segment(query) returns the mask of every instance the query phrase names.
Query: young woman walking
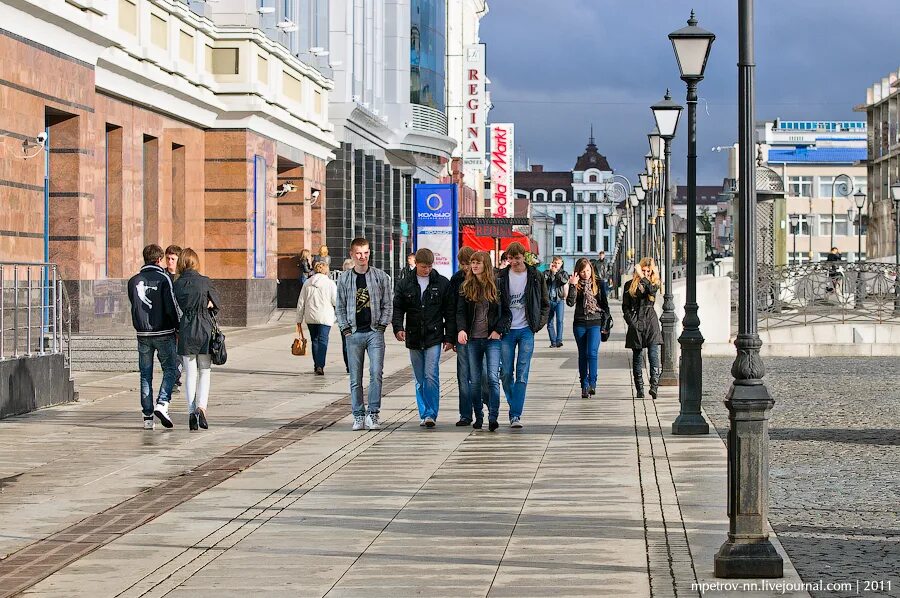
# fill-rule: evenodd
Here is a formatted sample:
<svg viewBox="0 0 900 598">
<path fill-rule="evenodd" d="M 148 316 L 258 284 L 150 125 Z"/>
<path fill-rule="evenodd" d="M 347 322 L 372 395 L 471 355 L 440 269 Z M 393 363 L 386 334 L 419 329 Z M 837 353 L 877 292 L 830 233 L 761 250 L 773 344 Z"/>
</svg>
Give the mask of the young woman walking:
<svg viewBox="0 0 900 598">
<path fill-rule="evenodd" d="M 182 357 L 186 379 L 185 388 L 189 412 L 189 430 L 208 429 L 207 414 L 207 405 L 210 386 L 211 358 L 210 342 L 215 328 L 213 317 L 220 308 L 220 300 L 209 278 L 198 273 L 199 259 L 195 251 L 186 247 L 179 256 L 177 269 L 179 275 L 174 284 L 174 293 L 182 314 L 180 322 L 177 346 L 178 354 Z"/>
<path fill-rule="evenodd" d="M 490 255 L 485 252 L 477 252 L 471 257 L 469 271 L 462 285 L 456 311 L 457 343 L 466 345 L 469 367 L 469 395 L 480 399 L 473 402 L 474 414 L 473 429 L 483 429 L 483 408 L 481 398 L 482 381 L 486 381 L 489 393 L 488 410 L 489 430 L 493 432 L 498 428 L 500 400 L 500 381 L 499 374 L 501 349 L 500 339 L 509 329 L 511 321 L 508 298 L 502 301 L 496 282 Z"/>
<path fill-rule="evenodd" d="M 579 372 L 582 398 L 587 398 L 596 393 L 598 358 L 602 328 L 609 313 L 608 299 L 605 287 L 597 278 L 592 264 L 587 258 L 581 258 L 576 263 L 573 275 L 568 279 L 569 288 L 566 300 L 567 305 L 575 307 L 573 329 L 578 351 Z"/>
<path fill-rule="evenodd" d="M 299 278 L 301 289 L 312 273 L 312 265 L 310 260 L 311 252 L 307 249 L 303 249 L 299 255 L 298 261 L 299 273 Z"/>
<path fill-rule="evenodd" d="M 654 307 L 657 293 L 661 290 L 659 272 L 653 258 L 644 257 L 636 267 L 631 281 L 625 283 L 622 305 L 624 317 L 627 326 L 626 347 L 633 350 L 633 375 L 637 398 L 644 398 L 644 387 L 642 373 L 642 350 L 647 349 L 650 368 L 650 386 L 649 393 L 654 400 L 657 396 L 659 380 L 661 373 L 660 346 L 663 342 L 658 318 Z"/>
<path fill-rule="evenodd" d="M 319 261 L 314 264 L 314 273 L 303 287 L 298 300 L 296 321 L 298 336 L 303 337 L 302 323 L 306 323 L 309 330 L 315 375 L 324 375 L 324 367 L 327 354 L 328 342 L 330 330 L 335 321 L 335 309 L 337 294 L 336 284 L 329 276 L 329 268 L 327 262 Z"/>
</svg>

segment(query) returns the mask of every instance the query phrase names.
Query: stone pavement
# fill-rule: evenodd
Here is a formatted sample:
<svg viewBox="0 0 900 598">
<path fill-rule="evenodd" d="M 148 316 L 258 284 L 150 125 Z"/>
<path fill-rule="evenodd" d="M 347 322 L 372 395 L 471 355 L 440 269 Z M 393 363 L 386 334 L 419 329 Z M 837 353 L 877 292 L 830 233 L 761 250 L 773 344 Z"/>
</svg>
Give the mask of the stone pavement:
<svg viewBox="0 0 900 598">
<path fill-rule="evenodd" d="M 434 431 L 419 428 L 407 355 L 399 343 L 388 341 L 381 432 L 351 432 L 339 338 L 333 334 L 325 377 L 312 376 L 310 358 L 290 356 L 291 329 L 284 325 L 234 331 L 229 336 L 229 364 L 214 369 L 209 432 L 188 432 L 182 395 L 173 398 L 174 430 L 141 431 L 136 374 L 84 374 L 79 377 L 80 402 L 0 422 L 0 555 L 0 597 L 22 592 L 30 596 L 244 596 L 255 591 L 267 596 L 700 596 L 699 583 L 726 584 L 712 577 L 712 557 L 726 535 L 725 448 L 715 433 L 691 438 L 670 436 L 670 426 L 678 410 L 675 388 L 664 389 L 659 401 L 633 399 L 620 319 L 612 340 L 601 349 L 601 381 L 596 398 L 582 400 L 577 385 L 577 353 L 570 339 L 562 349 L 548 349 L 545 331 L 538 337 L 522 431 L 502 427 L 495 434 L 456 427 L 455 360 L 443 361 L 442 414 Z M 702 595 L 807 595 L 803 592 L 717 590 Z M 784 584 L 800 582 L 786 557 Z"/>
</svg>

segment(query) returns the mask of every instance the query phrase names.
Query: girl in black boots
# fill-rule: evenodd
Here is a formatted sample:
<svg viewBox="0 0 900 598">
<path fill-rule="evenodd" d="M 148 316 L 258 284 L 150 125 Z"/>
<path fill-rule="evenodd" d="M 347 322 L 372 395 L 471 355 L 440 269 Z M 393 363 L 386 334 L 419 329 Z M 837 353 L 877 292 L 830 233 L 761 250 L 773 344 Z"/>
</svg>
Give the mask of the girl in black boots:
<svg viewBox="0 0 900 598">
<path fill-rule="evenodd" d="M 659 274 L 655 261 L 651 258 L 645 256 L 636 267 L 632 280 L 625 284 L 622 306 L 627 327 L 626 347 L 633 350 L 633 374 L 637 398 L 644 398 L 644 386 L 642 374 L 642 350 L 647 349 L 650 368 L 650 385 L 649 394 L 656 400 L 661 371 L 660 346 L 663 342 L 658 317 L 654 307 L 657 293 L 661 290 Z"/>
</svg>

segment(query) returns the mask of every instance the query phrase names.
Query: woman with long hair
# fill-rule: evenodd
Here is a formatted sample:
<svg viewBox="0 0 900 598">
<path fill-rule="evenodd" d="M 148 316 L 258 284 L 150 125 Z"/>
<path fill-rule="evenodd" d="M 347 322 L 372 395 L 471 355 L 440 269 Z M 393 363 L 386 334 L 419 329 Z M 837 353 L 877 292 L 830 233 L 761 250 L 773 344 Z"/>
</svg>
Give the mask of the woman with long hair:
<svg viewBox="0 0 900 598">
<path fill-rule="evenodd" d="M 508 300 L 503 301 L 496 283 L 490 255 L 485 252 L 477 252 L 471 256 L 469 270 L 461 287 L 456 313 L 457 343 L 467 346 L 469 369 L 469 386 L 470 396 L 480 398 L 473 401 L 474 413 L 473 429 L 480 430 L 483 425 L 483 407 L 480 399 L 483 380 L 488 388 L 488 409 L 489 431 L 494 432 L 499 426 L 498 422 L 500 402 L 500 339 L 509 329 L 511 322 Z"/>
<path fill-rule="evenodd" d="M 327 245 L 322 245 L 319 249 L 318 254 L 312 258 L 312 266 L 315 267 L 316 263 L 323 262 L 330 267 L 331 259 Z"/>
<path fill-rule="evenodd" d="M 324 369 L 327 353 L 329 333 L 335 322 L 335 309 L 337 294 L 336 284 L 329 276 L 329 268 L 327 263 L 319 260 L 313 267 L 315 272 L 303 287 L 298 300 L 296 322 L 298 335 L 302 338 L 303 334 L 302 324 L 305 323 L 309 329 L 315 375 L 324 375 Z"/>
<path fill-rule="evenodd" d="M 582 398 L 587 398 L 596 393 L 598 356 L 601 339 L 602 327 L 607 320 L 609 309 L 607 294 L 604 286 L 597 278 L 592 264 L 587 258 L 581 258 L 576 263 L 573 274 L 568 280 L 569 288 L 566 298 L 567 305 L 575 307 L 573 329 L 578 351 L 579 372 Z"/>
<path fill-rule="evenodd" d="M 218 295 L 209 278 L 198 273 L 199 259 L 195 251 L 190 248 L 185 248 L 178 258 L 177 269 L 179 275 L 174 284 L 174 295 L 182 313 L 179 325 L 179 332 L 177 345 L 178 353 L 182 358 L 186 380 L 184 384 L 189 413 L 189 430 L 208 429 L 207 414 L 207 406 L 210 387 L 211 359 L 210 343 L 215 328 L 214 315 L 219 309 L 221 304 Z"/>
<path fill-rule="evenodd" d="M 309 277 L 312 271 L 312 265 L 310 260 L 311 252 L 307 249 L 303 249 L 300 253 L 298 257 L 299 278 L 301 289 Z"/>
<path fill-rule="evenodd" d="M 661 373 L 660 346 L 663 342 L 659 322 L 655 308 L 656 294 L 661 291 L 661 286 L 658 268 L 653 258 L 645 257 L 636 265 L 632 279 L 625 284 L 622 305 L 624 317 L 627 326 L 626 347 L 633 350 L 633 375 L 637 398 L 644 398 L 644 388 L 642 372 L 642 351 L 647 348 L 650 371 L 650 386 L 649 393 L 654 400 L 657 396 L 659 381 Z"/>
</svg>

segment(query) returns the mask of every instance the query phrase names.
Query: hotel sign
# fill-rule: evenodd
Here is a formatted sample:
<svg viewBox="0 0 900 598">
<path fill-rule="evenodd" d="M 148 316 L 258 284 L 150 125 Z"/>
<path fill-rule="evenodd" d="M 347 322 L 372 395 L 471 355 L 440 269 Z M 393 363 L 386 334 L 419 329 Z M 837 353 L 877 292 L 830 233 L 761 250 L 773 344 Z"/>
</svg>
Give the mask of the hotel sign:
<svg viewBox="0 0 900 598">
<path fill-rule="evenodd" d="M 514 125 L 510 123 L 496 123 L 491 125 L 490 178 L 492 192 L 490 210 L 493 217 L 505 217 L 510 218 L 514 216 Z"/>
<path fill-rule="evenodd" d="M 486 119 L 485 100 L 485 44 L 473 44 L 465 47 L 464 71 L 463 124 L 463 165 L 484 171 L 485 137 L 485 123 Z"/>
</svg>

